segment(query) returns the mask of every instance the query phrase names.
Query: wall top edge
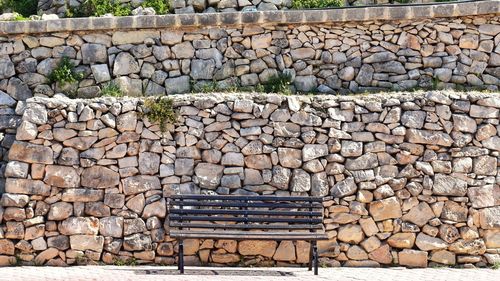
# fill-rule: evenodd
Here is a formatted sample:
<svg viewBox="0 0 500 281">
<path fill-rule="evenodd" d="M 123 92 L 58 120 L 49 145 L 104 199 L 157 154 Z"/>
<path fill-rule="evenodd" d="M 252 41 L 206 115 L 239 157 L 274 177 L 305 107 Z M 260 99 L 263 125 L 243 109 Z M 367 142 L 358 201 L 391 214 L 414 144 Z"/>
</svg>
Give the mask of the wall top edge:
<svg viewBox="0 0 500 281">
<path fill-rule="evenodd" d="M 221 93 L 199 94 L 181 94 L 166 96 L 163 98 L 171 98 L 175 106 L 179 106 L 200 103 L 199 104 L 229 102 L 239 100 L 250 100 L 261 103 L 269 103 L 280 104 L 285 101 L 302 104 L 334 105 L 343 102 L 353 102 L 357 103 L 376 102 L 384 103 L 405 102 L 426 99 L 445 103 L 446 100 L 461 100 L 500 99 L 500 94 L 477 91 L 460 92 L 449 90 L 442 90 L 401 92 L 374 93 L 363 95 L 294 95 L 288 96 L 279 94 L 267 93 Z M 28 104 L 33 103 L 44 104 L 51 108 L 57 108 L 81 104 L 85 105 L 102 104 L 110 106 L 115 103 L 137 103 L 149 97 L 101 97 L 90 99 L 71 99 L 63 95 L 57 94 L 53 97 L 34 97 L 27 100 Z"/>
<path fill-rule="evenodd" d="M 380 20 L 380 21 L 395 20 L 412 20 L 432 18 L 458 17 L 475 15 L 500 14 L 500 0 L 485 0 L 483 1 L 444 3 L 425 5 L 355 7 L 319 10 L 289 10 L 246 12 L 216 13 L 178 14 L 147 16 L 108 17 L 70 18 L 40 21 L 0 22 L 0 35 L 85 31 L 116 30 L 163 28 L 175 28 L 240 25 L 255 24 L 306 24 L 352 22 Z"/>
</svg>

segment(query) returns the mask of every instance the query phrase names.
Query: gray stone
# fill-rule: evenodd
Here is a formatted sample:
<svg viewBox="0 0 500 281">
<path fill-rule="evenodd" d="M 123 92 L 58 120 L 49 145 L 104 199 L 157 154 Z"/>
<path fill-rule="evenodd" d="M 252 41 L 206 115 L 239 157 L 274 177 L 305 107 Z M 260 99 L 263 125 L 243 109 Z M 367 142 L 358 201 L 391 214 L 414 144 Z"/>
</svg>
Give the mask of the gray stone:
<svg viewBox="0 0 500 281">
<path fill-rule="evenodd" d="M 347 196 L 352 195 L 356 193 L 357 189 L 356 183 L 354 182 L 354 178 L 350 177 L 348 177 L 348 178 L 342 181 L 337 183 L 331 188 L 330 193 L 333 196 L 337 198 L 341 198 Z"/>
<path fill-rule="evenodd" d="M 191 65 L 191 69 L 190 76 L 195 80 L 209 80 L 213 78 L 213 76 L 215 68 L 215 61 L 212 59 L 207 60 L 203 60 L 195 59 L 197 60 L 192 60 Z"/>
<path fill-rule="evenodd" d="M 219 186 L 222 175 L 224 170 L 224 166 L 217 165 L 209 163 L 199 163 L 195 169 L 195 174 L 198 181 L 200 187 L 205 188 L 211 189 L 215 189 Z"/>
<path fill-rule="evenodd" d="M 406 111 L 402 114 L 401 119 L 401 123 L 406 127 L 419 129 L 423 127 L 425 120 L 426 116 L 427 116 L 426 112 L 422 111 Z"/>
<path fill-rule="evenodd" d="M 294 169 L 292 173 L 292 175 L 290 183 L 290 191 L 295 192 L 307 192 L 312 189 L 311 188 L 311 178 L 309 174 L 305 171 L 301 169 Z"/>
<path fill-rule="evenodd" d="M 374 69 L 371 65 L 367 64 L 363 64 L 357 76 L 356 77 L 355 81 L 359 84 L 363 86 L 370 86 L 371 84 L 372 78 L 373 80 Z"/>
<path fill-rule="evenodd" d="M 304 161 L 308 161 L 328 155 L 328 147 L 326 144 L 322 145 L 316 144 L 307 144 L 303 147 L 302 152 L 302 160 Z"/>
<path fill-rule="evenodd" d="M 316 196 L 323 197 L 328 195 L 329 191 L 329 186 L 328 182 L 327 175 L 324 171 L 320 173 L 314 173 L 311 178 L 311 196 Z"/>
<path fill-rule="evenodd" d="M 82 62 L 84 64 L 106 63 L 108 58 L 107 53 L 106 47 L 105 45 L 97 44 L 84 44 L 81 46 Z"/>
<path fill-rule="evenodd" d="M 0 79 L 4 79 L 9 78 L 15 75 L 15 70 L 14 65 L 10 59 L 11 58 L 7 57 L 3 56 L 4 57 L 0 57 Z"/>
<path fill-rule="evenodd" d="M 170 95 L 186 93 L 190 91 L 190 77 L 188 76 L 178 76 L 180 77 L 169 78 L 165 80 L 165 89 L 167 94 Z"/>
<path fill-rule="evenodd" d="M 465 196 L 467 192 L 467 183 L 461 179 L 451 176 L 443 174 L 436 174 L 434 178 L 433 193 L 437 195 L 450 196 Z"/>
<path fill-rule="evenodd" d="M 98 84 L 99 83 L 106 82 L 111 80 L 111 78 L 108 67 L 106 64 L 94 64 L 96 65 L 91 65 L 91 69 L 94 76 L 94 78 Z"/>
<path fill-rule="evenodd" d="M 114 62 L 113 74 L 116 76 L 126 75 L 140 72 L 140 68 L 138 63 L 133 56 L 126 52 L 123 52 L 118 54 Z"/>
<path fill-rule="evenodd" d="M 185 58 L 190 59 L 194 57 L 195 50 L 192 45 L 191 42 L 184 42 L 177 44 L 171 48 L 172 53 L 174 54 L 175 58 L 179 59 L 183 59 Z"/>
</svg>

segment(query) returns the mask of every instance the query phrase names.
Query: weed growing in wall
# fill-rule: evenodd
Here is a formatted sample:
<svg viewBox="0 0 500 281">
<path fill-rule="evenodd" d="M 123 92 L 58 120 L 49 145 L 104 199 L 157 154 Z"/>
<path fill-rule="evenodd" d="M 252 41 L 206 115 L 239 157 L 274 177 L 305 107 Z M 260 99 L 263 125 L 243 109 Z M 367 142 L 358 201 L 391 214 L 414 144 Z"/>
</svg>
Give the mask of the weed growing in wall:
<svg viewBox="0 0 500 281">
<path fill-rule="evenodd" d="M 339 7 L 343 6 L 344 2 L 343 0 L 293 0 L 292 2 L 292 6 L 294 9 L 315 8 Z"/>
<path fill-rule="evenodd" d="M 85 0 L 81 5 L 75 8 L 70 8 L 67 13 L 66 17 L 81 17 L 98 16 L 102 16 L 106 14 L 112 14 L 115 16 L 130 16 L 132 9 L 129 4 L 123 4 L 118 0 Z"/>
<path fill-rule="evenodd" d="M 83 78 L 83 74 L 75 71 L 75 66 L 73 62 L 67 57 L 63 57 L 56 68 L 52 72 L 49 76 L 50 83 L 58 82 L 62 85 L 69 83 L 77 82 Z"/>
<path fill-rule="evenodd" d="M 263 84 L 264 91 L 268 93 L 277 93 L 285 95 L 289 95 L 292 94 L 290 86 L 292 81 L 292 79 L 291 75 L 282 73 L 276 76 L 271 77 L 267 82 Z"/>
<path fill-rule="evenodd" d="M 148 7 L 153 7 L 156 12 L 156 14 L 166 14 L 169 12 L 170 8 L 169 1 L 167 0 L 147 0 L 143 2 L 141 6 L 145 8 Z"/>
<path fill-rule="evenodd" d="M 144 116 L 146 116 L 150 122 L 157 123 L 159 124 L 162 131 L 166 131 L 166 125 L 169 123 L 173 123 L 177 120 L 177 115 L 173 108 L 173 100 L 169 98 L 156 97 L 158 98 L 150 98 L 145 100 L 144 105 Z"/>
<path fill-rule="evenodd" d="M 101 89 L 101 96 L 116 97 L 123 97 L 124 95 L 123 91 L 122 91 L 118 85 L 113 82 L 111 82 L 107 84 Z"/>
</svg>

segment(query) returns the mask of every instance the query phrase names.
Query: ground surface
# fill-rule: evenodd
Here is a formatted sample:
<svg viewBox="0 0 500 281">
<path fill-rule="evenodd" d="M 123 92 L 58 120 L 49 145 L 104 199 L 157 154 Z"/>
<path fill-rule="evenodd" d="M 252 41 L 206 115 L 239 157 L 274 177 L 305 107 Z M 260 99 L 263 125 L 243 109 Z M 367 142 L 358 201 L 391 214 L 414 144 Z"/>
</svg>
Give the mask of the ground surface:
<svg viewBox="0 0 500 281">
<path fill-rule="evenodd" d="M 320 268 L 320 276 L 315 276 L 304 268 L 197 268 L 193 267 L 187 268 L 185 276 L 179 275 L 174 267 L 160 267 L 142 266 L 128 267 L 106 266 L 87 266 L 85 267 L 69 267 L 65 268 L 45 267 L 12 267 L 0 269 L 0 280 L 18 281 L 45 280 L 55 281 L 62 280 L 81 281 L 79 280 L 118 281 L 138 280 L 143 281 L 151 280 L 188 281 L 218 281 L 229 280 L 234 281 L 259 280 L 272 281 L 285 280 L 289 281 L 298 280 L 305 280 L 312 281 L 316 280 L 363 281 L 378 281 L 399 280 L 403 281 L 414 280 L 422 281 L 426 280 L 439 281 L 445 280 L 462 281 L 489 281 L 500 280 L 500 270 L 482 269 L 451 269 L 447 268 L 409 269 L 400 268 L 382 269 L 360 268 Z"/>
</svg>

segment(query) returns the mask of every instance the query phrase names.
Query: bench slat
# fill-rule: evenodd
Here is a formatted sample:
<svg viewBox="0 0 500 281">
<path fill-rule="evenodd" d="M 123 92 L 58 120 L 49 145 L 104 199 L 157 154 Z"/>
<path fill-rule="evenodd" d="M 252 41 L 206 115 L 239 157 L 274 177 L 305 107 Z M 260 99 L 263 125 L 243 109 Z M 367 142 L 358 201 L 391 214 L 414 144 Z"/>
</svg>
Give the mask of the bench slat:
<svg viewBox="0 0 500 281">
<path fill-rule="evenodd" d="M 169 225 L 170 227 L 177 228 L 196 228 L 219 229 L 249 229 L 266 230 L 270 229 L 275 230 L 289 230 L 287 229 L 296 230 L 306 230 L 323 229 L 323 224 L 295 224 L 291 225 L 287 224 L 283 224 L 279 225 L 275 224 L 268 225 L 260 224 L 232 224 L 196 223 L 182 223 L 170 221 Z"/>
<path fill-rule="evenodd" d="M 328 239 L 327 235 L 323 233 L 304 232 L 300 233 L 286 232 L 279 233 L 273 232 L 265 233 L 267 232 L 258 232 L 254 233 L 246 231 L 238 232 L 230 232 L 226 231 L 220 232 L 194 231 L 191 230 L 187 231 L 181 231 L 171 230 L 170 237 L 175 238 L 195 238 L 218 239 L 245 240 L 321 240 Z"/>
<path fill-rule="evenodd" d="M 234 200 L 243 201 L 247 200 L 250 201 L 296 201 L 317 202 L 323 202 L 323 197 L 318 197 L 310 196 L 312 197 L 298 196 L 259 196 L 249 196 L 227 195 L 171 195 L 170 198 L 175 199 L 181 199 L 186 200 L 184 199 L 203 200 Z"/>
<path fill-rule="evenodd" d="M 239 210 L 217 209 L 171 209 L 170 212 L 172 214 L 176 214 L 187 215 L 194 214 L 217 215 L 257 215 L 280 216 L 303 216 L 314 217 L 314 216 L 318 217 L 322 215 L 322 212 L 298 211 L 281 211 L 269 210 L 271 211 L 265 210 Z"/>
<path fill-rule="evenodd" d="M 172 221 L 180 220 L 185 221 L 223 221 L 246 222 L 276 222 L 299 223 L 321 223 L 323 219 L 313 218 L 275 218 L 253 217 L 232 217 L 210 216 L 182 216 L 174 214 L 171 214 L 169 218 Z"/>
<path fill-rule="evenodd" d="M 300 208 L 323 208 L 322 203 L 262 203 L 256 202 L 258 203 L 250 202 L 246 203 L 242 202 L 224 202 L 202 201 L 170 201 L 169 205 L 176 206 L 191 206 L 195 207 L 196 206 L 204 206 L 227 207 L 240 207 L 263 208 L 293 208 L 291 209 Z"/>
</svg>

